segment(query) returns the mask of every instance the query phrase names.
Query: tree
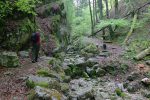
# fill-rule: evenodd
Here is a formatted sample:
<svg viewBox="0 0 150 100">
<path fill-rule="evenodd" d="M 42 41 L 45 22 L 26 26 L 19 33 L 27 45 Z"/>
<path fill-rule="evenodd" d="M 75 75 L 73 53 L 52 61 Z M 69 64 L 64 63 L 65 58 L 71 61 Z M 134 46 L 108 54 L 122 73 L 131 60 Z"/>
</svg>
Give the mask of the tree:
<svg viewBox="0 0 150 100">
<path fill-rule="evenodd" d="M 118 6 L 118 0 L 115 0 L 115 18 L 118 18 L 119 17 L 118 13 L 119 15 Z"/>
<path fill-rule="evenodd" d="M 98 5 L 100 12 L 100 19 L 104 18 L 103 17 L 103 7 L 102 0 L 98 0 Z"/>
<path fill-rule="evenodd" d="M 105 0 L 106 8 L 106 16 L 108 20 L 109 18 L 109 11 L 108 4 L 108 0 Z M 114 37 L 114 32 L 111 25 L 109 25 L 108 29 L 109 27 L 110 37 L 112 40 Z"/>
<path fill-rule="evenodd" d="M 94 29 L 93 18 L 92 13 L 91 4 L 90 0 L 89 1 L 89 7 L 91 19 L 91 33 L 93 34 L 94 33 Z"/>
<path fill-rule="evenodd" d="M 95 13 L 96 15 L 95 4 L 95 0 L 93 0 L 93 24 L 95 27 L 96 18 Z"/>
<path fill-rule="evenodd" d="M 108 4 L 108 0 L 105 0 L 106 8 L 106 16 L 109 20 L 109 11 Z"/>
</svg>

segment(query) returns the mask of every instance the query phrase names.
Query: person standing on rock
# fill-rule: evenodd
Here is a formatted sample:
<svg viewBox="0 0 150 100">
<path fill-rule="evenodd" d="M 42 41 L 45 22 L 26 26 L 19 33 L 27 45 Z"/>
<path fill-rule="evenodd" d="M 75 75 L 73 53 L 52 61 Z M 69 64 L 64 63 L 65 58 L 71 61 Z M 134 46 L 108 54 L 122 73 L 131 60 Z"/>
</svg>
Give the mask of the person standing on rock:
<svg viewBox="0 0 150 100">
<path fill-rule="evenodd" d="M 40 49 L 40 43 L 41 45 L 40 41 L 41 42 L 40 38 L 40 34 L 39 31 L 35 33 L 32 33 L 31 39 L 32 45 L 32 53 L 31 60 L 32 58 L 32 63 L 38 62 L 38 57 Z"/>
</svg>

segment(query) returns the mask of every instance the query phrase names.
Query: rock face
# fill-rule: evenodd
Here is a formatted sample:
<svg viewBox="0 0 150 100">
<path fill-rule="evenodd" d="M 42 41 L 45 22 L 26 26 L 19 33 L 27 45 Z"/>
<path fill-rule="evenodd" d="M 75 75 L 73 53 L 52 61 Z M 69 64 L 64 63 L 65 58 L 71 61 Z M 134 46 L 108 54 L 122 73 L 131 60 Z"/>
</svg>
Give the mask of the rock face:
<svg viewBox="0 0 150 100">
<path fill-rule="evenodd" d="M 140 74 L 136 72 L 132 72 L 127 78 L 127 80 L 132 81 L 136 80 L 139 76 L 140 78 Z"/>
<path fill-rule="evenodd" d="M 32 75 L 28 77 L 27 85 L 28 83 L 28 85 L 32 85 L 33 83 L 33 87 L 30 86 L 28 86 L 32 88 L 36 86 L 40 86 L 49 87 L 51 89 L 55 89 L 60 90 L 61 88 L 60 84 L 56 79 L 48 77 L 44 77 L 34 76 Z"/>
<path fill-rule="evenodd" d="M 36 86 L 35 89 L 35 100 L 66 100 L 66 98 L 60 93 L 56 90 L 54 89 L 51 90 L 43 88 L 39 86 Z"/>
<path fill-rule="evenodd" d="M 93 96 L 92 91 L 93 87 L 92 89 L 93 86 L 91 82 L 85 81 L 84 79 L 80 79 L 78 80 L 77 78 L 76 80 L 72 80 L 70 83 L 70 89 L 69 96 L 70 94 L 69 98 L 72 100 L 86 100 L 87 99 L 92 100 Z"/>
<path fill-rule="evenodd" d="M 20 65 L 19 63 L 19 59 L 16 53 L 14 52 L 0 52 L 0 64 L 1 66 L 12 67 L 16 67 Z"/>
<path fill-rule="evenodd" d="M 150 65 L 150 60 L 146 61 L 146 64 L 149 65 Z"/>
</svg>

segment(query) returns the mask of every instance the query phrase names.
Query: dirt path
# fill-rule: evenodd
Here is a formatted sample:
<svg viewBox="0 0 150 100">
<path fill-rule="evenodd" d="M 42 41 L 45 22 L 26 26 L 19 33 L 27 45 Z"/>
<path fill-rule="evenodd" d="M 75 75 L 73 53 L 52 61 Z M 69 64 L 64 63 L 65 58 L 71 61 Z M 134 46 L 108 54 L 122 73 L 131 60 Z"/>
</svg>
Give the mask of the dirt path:
<svg viewBox="0 0 150 100">
<path fill-rule="evenodd" d="M 46 62 L 44 60 L 40 59 L 38 63 L 34 63 L 34 64 L 28 59 L 23 59 L 25 60 L 21 60 L 21 67 L 13 68 L 8 68 L 0 67 L 0 100 L 27 100 L 26 96 L 29 90 L 26 86 L 26 81 L 25 83 L 27 76 L 32 74 L 32 75 L 36 74 L 36 70 L 38 69 L 41 64 L 45 64 Z"/>
</svg>

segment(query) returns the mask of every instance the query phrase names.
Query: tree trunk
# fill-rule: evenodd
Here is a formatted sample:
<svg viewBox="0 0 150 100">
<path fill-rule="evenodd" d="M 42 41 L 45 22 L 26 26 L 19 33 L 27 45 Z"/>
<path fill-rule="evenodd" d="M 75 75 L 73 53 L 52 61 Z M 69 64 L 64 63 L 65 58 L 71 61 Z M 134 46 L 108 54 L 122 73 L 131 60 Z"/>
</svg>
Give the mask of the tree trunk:
<svg viewBox="0 0 150 100">
<path fill-rule="evenodd" d="M 93 25 L 95 26 L 96 19 L 94 18 L 96 18 L 95 13 L 95 0 L 93 0 Z"/>
<path fill-rule="evenodd" d="M 137 60 L 143 59 L 144 57 L 150 54 L 150 47 L 146 49 L 137 55 L 135 58 Z"/>
<path fill-rule="evenodd" d="M 91 19 L 91 32 L 93 36 L 94 31 L 93 18 L 92 13 L 91 4 L 90 0 L 89 1 L 89 7 Z"/>
<path fill-rule="evenodd" d="M 118 4 L 118 0 L 115 0 L 115 18 L 118 18 L 119 16 Z"/>
<path fill-rule="evenodd" d="M 98 5 L 100 12 L 100 19 L 103 19 L 103 7 L 102 0 L 98 0 Z"/>
<path fill-rule="evenodd" d="M 131 36 L 134 29 L 137 18 L 137 14 L 135 14 L 133 20 L 130 30 L 127 35 L 127 36 L 124 41 L 124 44 L 127 44 L 127 42 L 130 36 Z"/>
<path fill-rule="evenodd" d="M 97 11 L 97 7 L 96 0 L 94 0 L 95 6 L 95 12 L 96 22 L 96 24 L 98 20 Z"/>
<path fill-rule="evenodd" d="M 109 11 L 108 4 L 108 0 L 105 0 L 106 8 L 106 14 L 108 20 L 109 18 Z"/>
<path fill-rule="evenodd" d="M 110 33 L 110 38 L 113 39 L 114 39 L 114 32 L 111 25 L 110 24 L 108 28 Z M 109 18 L 109 11 L 108 4 L 108 0 L 105 0 L 106 8 L 106 16 L 108 20 Z"/>
</svg>

